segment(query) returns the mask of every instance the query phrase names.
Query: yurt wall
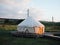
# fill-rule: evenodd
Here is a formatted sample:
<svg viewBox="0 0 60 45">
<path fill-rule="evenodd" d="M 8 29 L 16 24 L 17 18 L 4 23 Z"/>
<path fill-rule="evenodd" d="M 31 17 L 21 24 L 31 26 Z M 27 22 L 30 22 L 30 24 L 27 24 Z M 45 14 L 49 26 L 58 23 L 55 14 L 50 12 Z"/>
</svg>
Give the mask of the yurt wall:
<svg viewBox="0 0 60 45">
<path fill-rule="evenodd" d="M 30 33 L 35 33 L 34 30 L 34 28 L 32 27 L 26 27 L 22 26 L 24 27 L 19 26 L 17 29 L 18 31 L 23 32 L 29 31 L 27 32 Z"/>
</svg>

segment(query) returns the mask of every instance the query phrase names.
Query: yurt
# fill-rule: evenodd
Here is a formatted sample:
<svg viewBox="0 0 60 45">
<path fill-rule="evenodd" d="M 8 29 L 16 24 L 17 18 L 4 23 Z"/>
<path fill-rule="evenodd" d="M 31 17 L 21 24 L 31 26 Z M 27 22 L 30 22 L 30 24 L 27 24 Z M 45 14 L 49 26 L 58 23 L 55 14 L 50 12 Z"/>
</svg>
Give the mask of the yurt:
<svg viewBox="0 0 60 45">
<path fill-rule="evenodd" d="M 32 17 L 28 16 L 30 17 L 28 17 L 23 21 L 19 24 L 18 23 L 17 30 L 20 32 L 29 33 L 40 34 L 40 35 L 44 34 L 44 32 L 45 26 L 43 24 L 36 20 Z"/>
</svg>

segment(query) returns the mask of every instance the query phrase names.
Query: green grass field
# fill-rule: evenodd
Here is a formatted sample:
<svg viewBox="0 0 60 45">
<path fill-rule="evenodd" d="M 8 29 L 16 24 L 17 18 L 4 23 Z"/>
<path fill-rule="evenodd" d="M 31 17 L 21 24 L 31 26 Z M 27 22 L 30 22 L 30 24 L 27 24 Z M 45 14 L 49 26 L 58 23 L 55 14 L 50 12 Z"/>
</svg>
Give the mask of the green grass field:
<svg viewBox="0 0 60 45">
<path fill-rule="evenodd" d="M 17 25 L 0 25 L 0 30 L 17 30 Z M 57 32 L 55 31 L 60 32 L 60 29 L 56 28 L 58 29 L 53 28 L 52 30 L 52 27 L 45 27 L 45 31 L 55 32 Z"/>
<path fill-rule="evenodd" d="M 0 30 L 0 45 L 60 45 L 60 41 L 51 39 L 41 38 L 36 39 L 34 38 L 28 38 L 16 37 L 12 36 L 9 32 L 11 31 L 6 31 L 8 30 L 4 31 L 6 30 Z"/>
<path fill-rule="evenodd" d="M 41 38 L 36 39 L 32 38 L 28 38 L 16 37 L 12 36 L 9 32 L 13 30 L 16 30 L 17 29 L 17 25 L 3 25 L 5 26 L 1 25 L 0 26 L 0 45 L 60 45 L 60 41 L 51 39 Z M 45 30 L 46 31 L 60 31 L 60 30 Z M 51 27 L 47 28 L 49 29 Z"/>
<path fill-rule="evenodd" d="M 17 25 L 3 25 L 5 26 L 1 25 L 0 26 L 0 30 L 16 30 L 17 29 Z"/>
</svg>

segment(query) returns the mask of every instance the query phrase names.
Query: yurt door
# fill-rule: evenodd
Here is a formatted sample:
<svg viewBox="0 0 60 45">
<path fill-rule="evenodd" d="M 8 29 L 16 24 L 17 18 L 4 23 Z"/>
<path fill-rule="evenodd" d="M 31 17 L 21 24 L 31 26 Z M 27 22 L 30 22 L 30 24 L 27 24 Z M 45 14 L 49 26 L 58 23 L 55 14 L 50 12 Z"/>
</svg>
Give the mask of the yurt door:
<svg viewBox="0 0 60 45">
<path fill-rule="evenodd" d="M 40 34 L 39 28 L 37 27 L 35 27 L 35 32 L 36 34 Z"/>
<path fill-rule="evenodd" d="M 36 27 L 35 29 L 35 33 L 38 34 L 43 34 L 43 28 L 41 27 Z"/>
</svg>

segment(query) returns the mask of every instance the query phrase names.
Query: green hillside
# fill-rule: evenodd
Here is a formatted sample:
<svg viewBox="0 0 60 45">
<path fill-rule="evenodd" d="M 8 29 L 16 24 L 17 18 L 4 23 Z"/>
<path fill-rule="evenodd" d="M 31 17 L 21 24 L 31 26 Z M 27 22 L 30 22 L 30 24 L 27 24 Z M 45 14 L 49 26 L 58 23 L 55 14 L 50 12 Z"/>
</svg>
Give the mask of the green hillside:
<svg viewBox="0 0 60 45">
<path fill-rule="evenodd" d="M 44 21 L 40 21 L 41 23 L 45 25 L 46 32 L 47 31 L 60 31 L 60 22 L 52 22 Z"/>
<path fill-rule="evenodd" d="M 18 24 L 22 22 L 24 19 L 0 19 L 0 29 L 3 30 L 16 30 Z M 45 25 L 45 31 L 60 31 L 60 22 L 52 22 L 44 21 L 40 21 L 41 23 Z"/>
</svg>

